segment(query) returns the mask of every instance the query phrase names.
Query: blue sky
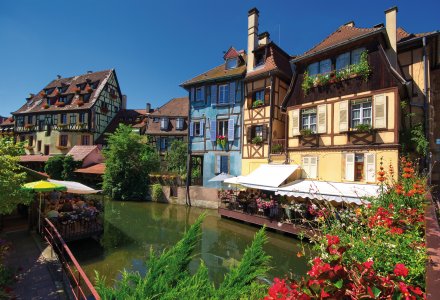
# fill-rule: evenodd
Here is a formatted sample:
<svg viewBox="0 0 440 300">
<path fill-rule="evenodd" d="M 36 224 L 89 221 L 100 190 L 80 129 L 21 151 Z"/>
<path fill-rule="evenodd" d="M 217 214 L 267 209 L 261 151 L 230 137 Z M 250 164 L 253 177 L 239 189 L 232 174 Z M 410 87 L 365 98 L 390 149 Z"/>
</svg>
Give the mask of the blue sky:
<svg viewBox="0 0 440 300">
<path fill-rule="evenodd" d="M 260 10 L 260 32 L 269 31 L 272 39 L 290 54 L 302 53 L 320 41 L 339 26 L 351 20 L 355 21 L 357 26 L 366 27 L 385 22 L 384 10 L 395 5 L 399 7 L 398 24 L 410 32 L 422 32 L 440 29 L 439 6 L 438 1 L 390 1 L 386 0 L 362 1 L 267 1 L 176 1 L 162 0 L 153 2 L 128 0 L 122 1 L 111 0 L 101 1 L 79 0 L 71 1 L 39 0 L 0 0 L 0 115 L 7 115 L 21 106 L 29 93 L 37 93 L 58 74 L 64 77 L 82 74 L 90 70 L 94 71 L 115 68 L 123 94 L 128 94 L 128 108 L 143 108 L 148 100 L 155 108 L 173 97 L 187 95 L 178 84 L 221 63 L 223 52 L 233 45 L 238 49 L 246 49 L 247 31 L 247 11 L 254 6 Z"/>
</svg>

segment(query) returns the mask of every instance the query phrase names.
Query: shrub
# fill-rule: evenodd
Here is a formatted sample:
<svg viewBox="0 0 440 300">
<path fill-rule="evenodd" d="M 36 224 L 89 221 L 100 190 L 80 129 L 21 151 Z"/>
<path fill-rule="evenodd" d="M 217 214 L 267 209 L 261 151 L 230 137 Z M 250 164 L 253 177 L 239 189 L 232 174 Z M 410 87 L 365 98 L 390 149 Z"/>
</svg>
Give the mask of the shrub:
<svg viewBox="0 0 440 300">
<path fill-rule="evenodd" d="M 162 201 L 164 197 L 163 191 L 162 189 L 162 185 L 160 184 L 153 184 L 151 187 L 151 196 L 153 201 L 158 202 Z"/>
</svg>

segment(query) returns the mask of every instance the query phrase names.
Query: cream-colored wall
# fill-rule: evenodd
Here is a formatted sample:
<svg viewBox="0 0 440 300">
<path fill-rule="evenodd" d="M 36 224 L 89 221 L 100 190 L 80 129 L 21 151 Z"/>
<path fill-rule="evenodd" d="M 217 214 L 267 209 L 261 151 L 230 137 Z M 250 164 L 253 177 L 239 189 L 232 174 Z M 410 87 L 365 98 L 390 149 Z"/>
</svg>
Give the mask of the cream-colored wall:
<svg viewBox="0 0 440 300">
<path fill-rule="evenodd" d="M 303 156 L 314 156 L 318 157 L 318 161 L 317 180 L 339 182 L 346 182 L 344 172 L 345 168 L 344 163 L 345 165 L 344 153 L 376 153 L 376 174 L 379 170 L 380 164 L 382 158 L 383 165 L 386 171 L 391 163 L 395 171 L 398 171 L 399 154 L 397 149 L 393 150 L 378 150 L 366 148 L 360 151 L 329 151 L 324 149 L 319 151 L 289 152 L 290 164 L 296 164 L 301 166 Z"/>
<path fill-rule="evenodd" d="M 356 99 L 371 97 L 374 105 L 374 95 L 384 94 L 387 98 L 386 112 L 387 114 L 387 124 L 386 131 L 381 131 L 376 134 L 376 140 L 385 143 L 394 143 L 395 139 L 394 128 L 395 130 L 395 118 L 398 118 L 398 113 L 395 109 L 395 105 L 396 101 L 400 101 L 396 97 L 397 92 L 393 89 L 377 92 L 366 92 L 329 99 L 311 102 L 306 105 L 290 107 L 287 110 L 299 109 L 311 107 L 315 107 L 321 104 L 326 104 L 327 112 L 327 134 L 320 134 L 320 146 L 339 146 L 348 144 L 348 137 L 346 133 L 341 133 L 339 129 L 339 106 L 342 101 Z M 293 126 L 291 118 L 289 118 L 288 130 L 289 146 L 291 148 L 300 146 L 299 141 L 299 136 L 293 136 L 292 129 L 293 131 Z M 334 134 L 333 141 L 333 145 L 331 142 L 331 134 Z M 374 113 L 372 117 L 374 121 Z M 349 117 L 349 124 L 350 122 L 350 115 Z"/>
<path fill-rule="evenodd" d="M 268 163 L 267 159 L 242 159 L 242 175 L 244 176 L 249 174 L 255 170 L 262 164 L 266 164 Z"/>
<path fill-rule="evenodd" d="M 33 149 L 25 149 L 26 153 L 31 155 L 36 154 L 44 153 L 44 145 L 50 145 L 49 150 L 50 155 L 60 154 L 64 154 L 68 153 L 73 146 L 77 145 L 81 145 L 81 136 L 85 135 L 89 136 L 90 145 L 94 144 L 93 143 L 93 138 L 92 134 L 87 133 L 83 132 L 60 132 L 56 130 L 52 130 L 50 136 L 46 136 L 45 132 L 37 132 L 33 134 L 34 138 Z M 58 147 L 59 143 L 59 138 L 61 134 L 68 135 L 68 142 L 67 147 L 62 149 Z M 42 142 L 41 151 L 37 151 L 37 143 L 41 140 Z M 26 141 L 28 141 L 30 134 L 26 134 L 25 137 Z"/>
</svg>

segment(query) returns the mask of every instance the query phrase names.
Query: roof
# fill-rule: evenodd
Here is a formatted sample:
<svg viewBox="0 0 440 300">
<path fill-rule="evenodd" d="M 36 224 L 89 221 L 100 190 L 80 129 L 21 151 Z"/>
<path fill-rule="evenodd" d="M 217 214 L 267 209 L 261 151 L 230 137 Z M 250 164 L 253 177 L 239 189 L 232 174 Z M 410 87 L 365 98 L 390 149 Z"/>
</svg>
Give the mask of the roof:
<svg viewBox="0 0 440 300">
<path fill-rule="evenodd" d="M 0 122 L 0 126 L 13 126 L 15 123 L 15 121 L 13 117 L 10 117 L 6 118 L 1 124 Z"/>
<path fill-rule="evenodd" d="M 381 32 L 385 30 L 383 27 L 371 28 L 362 28 L 346 25 L 341 25 L 337 30 L 332 33 L 319 43 L 301 55 L 294 59 L 294 61 L 300 60 L 306 57 L 314 55 L 328 49 L 347 43 L 353 40 L 358 39 L 374 34 Z"/>
<path fill-rule="evenodd" d="M 151 135 L 187 135 L 187 130 L 188 126 L 187 121 L 189 110 L 189 101 L 188 97 L 182 97 L 178 98 L 174 98 L 150 114 L 149 119 L 146 130 L 146 134 Z M 160 118 L 165 117 L 169 118 L 169 123 L 168 130 L 161 130 L 160 126 L 160 122 L 154 122 L 154 118 Z M 185 118 L 183 130 L 176 130 L 176 118 Z"/>
<path fill-rule="evenodd" d="M 85 168 L 81 168 L 74 171 L 74 172 L 79 173 L 86 174 L 90 174 L 103 175 L 105 172 L 105 163 L 99 163 Z"/>
<path fill-rule="evenodd" d="M 191 79 L 186 81 L 181 84 L 183 87 L 195 84 L 209 81 L 220 80 L 224 80 L 230 78 L 239 77 L 244 75 L 246 71 L 245 57 L 244 52 L 239 52 L 243 64 L 235 68 L 230 69 L 226 69 L 224 63 L 197 76 Z"/>
<path fill-rule="evenodd" d="M 426 32 L 422 33 L 418 33 L 414 34 L 412 33 L 408 33 L 404 28 L 400 27 L 396 29 L 397 37 L 397 43 L 404 43 L 422 38 L 431 35 L 440 33 L 439 31 Z"/>
<path fill-rule="evenodd" d="M 80 161 L 84 160 L 87 156 L 97 149 L 99 150 L 98 146 L 94 145 L 75 145 L 66 155 L 72 155 L 75 161 Z"/>
<path fill-rule="evenodd" d="M 93 106 L 99 96 L 107 81 L 115 70 L 111 69 L 92 73 L 87 73 L 82 75 L 54 80 L 47 85 L 38 93 L 29 97 L 24 105 L 12 114 L 43 112 L 49 112 L 54 111 L 87 109 Z M 43 107 L 48 103 L 48 98 L 53 100 L 58 93 L 56 88 L 68 88 L 59 95 L 63 96 L 72 95 L 76 93 L 77 86 L 81 86 L 80 95 L 84 95 L 90 93 L 87 89 L 88 83 L 94 86 L 92 93 L 91 91 L 90 99 L 80 107 L 76 104 L 74 100 L 69 104 L 62 107 L 58 107 L 54 105 L 50 105 L 48 109 Z M 49 95 L 43 96 L 44 92 L 50 89 L 55 88 Z"/>
<path fill-rule="evenodd" d="M 49 155 L 23 155 L 21 156 L 20 157 L 20 162 L 24 163 L 29 162 L 47 162 L 50 157 L 53 157 Z"/>
<path fill-rule="evenodd" d="M 270 42 L 269 44 L 258 47 L 254 52 L 267 48 L 268 50 L 265 62 L 263 66 L 255 68 L 254 70 L 246 74 L 246 78 L 252 77 L 258 75 L 272 71 L 277 70 L 282 72 L 286 76 L 290 79 L 292 72 L 289 60 L 291 57 L 283 50 L 277 45 L 273 42 Z"/>
</svg>

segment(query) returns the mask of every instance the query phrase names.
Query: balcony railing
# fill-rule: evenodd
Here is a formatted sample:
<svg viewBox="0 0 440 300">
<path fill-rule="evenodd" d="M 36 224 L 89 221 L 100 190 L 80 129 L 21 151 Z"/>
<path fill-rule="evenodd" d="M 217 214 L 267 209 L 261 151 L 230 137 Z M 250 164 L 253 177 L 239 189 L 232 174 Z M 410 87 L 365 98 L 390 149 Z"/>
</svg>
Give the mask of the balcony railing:
<svg viewBox="0 0 440 300">
<path fill-rule="evenodd" d="M 271 150 L 271 154 L 284 154 L 286 150 L 286 139 L 273 139 L 272 142 Z"/>
</svg>

